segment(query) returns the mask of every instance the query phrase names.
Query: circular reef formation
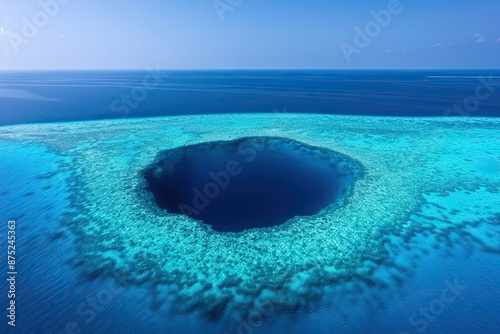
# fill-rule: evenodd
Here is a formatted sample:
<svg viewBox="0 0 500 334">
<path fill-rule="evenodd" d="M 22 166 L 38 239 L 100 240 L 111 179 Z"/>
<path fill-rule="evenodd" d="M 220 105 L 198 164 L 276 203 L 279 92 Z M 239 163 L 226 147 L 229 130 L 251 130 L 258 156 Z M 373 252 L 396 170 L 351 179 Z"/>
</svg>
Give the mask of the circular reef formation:
<svg viewBox="0 0 500 334">
<path fill-rule="evenodd" d="M 157 161 L 147 168 L 143 173 L 147 183 L 146 191 L 153 197 L 156 204 L 170 213 L 181 213 L 210 225 L 216 232 L 240 232 L 253 228 L 278 226 L 297 216 L 308 216 L 316 214 L 342 196 L 346 185 L 352 181 L 360 170 L 359 165 L 330 150 L 310 146 L 290 139 L 266 137 L 252 137 L 228 141 L 221 141 L 184 146 L 164 151 L 158 156 Z"/>
<path fill-rule="evenodd" d="M 343 318 L 349 318 L 351 305 L 361 305 L 370 311 L 379 308 L 403 289 L 419 259 L 446 248 L 468 251 L 473 247 L 500 254 L 500 120 L 477 118 L 429 118 L 365 117 L 303 114 L 237 114 L 231 115 L 207 115 L 28 125 L 1 128 L 0 139 L 41 144 L 71 161 L 59 168 L 72 171 L 67 188 L 71 190 L 71 204 L 60 231 L 72 230 L 77 251 L 75 262 L 87 277 L 114 277 L 147 289 L 152 306 L 165 314 L 194 313 L 212 319 L 250 319 L 307 311 L 314 307 L 332 306 Z M 231 224 L 220 227 L 215 224 L 222 211 L 203 219 L 180 212 L 178 199 L 197 210 L 192 201 L 195 187 L 211 202 L 203 209 L 216 205 L 218 197 L 227 193 L 239 195 L 241 188 L 249 189 L 255 185 L 237 178 L 244 175 L 275 175 L 297 188 L 290 191 L 283 185 L 256 181 L 256 195 L 267 185 L 284 197 L 295 199 L 294 206 L 286 205 L 284 210 L 271 206 L 272 219 L 247 220 L 236 209 Z M 185 176 L 174 188 L 187 193 L 170 197 L 160 191 L 162 182 L 169 180 L 168 172 Z M 282 174 L 277 166 L 282 160 L 302 167 Z M 201 170 L 176 171 L 183 166 L 189 166 L 189 159 L 193 159 L 192 168 L 203 166 Z M 299 191 L 314 196 L 309 204 L 298 203 L 303 198 Z M 331 174 L 328 187 L 317 186 Z M 225 188 L 227 174 L 236 173 Z M 244 152 L 240 157 L 237 148 L 242 142 Z M 222 232 L 224 226 L 230 231 L 247 231 L 235 233 Z M 305 168 L 304 178 L 295 176 Z M 155 192 L 146 188 L 161 185 Z M 257 222 L 270 227 L 258 228 Z"/>
</svg>

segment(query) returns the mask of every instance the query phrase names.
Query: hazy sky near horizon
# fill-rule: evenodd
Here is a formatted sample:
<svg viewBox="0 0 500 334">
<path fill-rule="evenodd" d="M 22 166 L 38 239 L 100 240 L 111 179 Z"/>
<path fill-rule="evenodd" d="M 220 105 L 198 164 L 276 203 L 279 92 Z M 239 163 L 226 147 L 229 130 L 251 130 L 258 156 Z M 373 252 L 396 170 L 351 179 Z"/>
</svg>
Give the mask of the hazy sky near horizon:
<svg viewBox="0 0 500 334">
<path fill-rule="evenodd" d="M 398 0 L 301 0 L 209 0 L 173 1 L 147 0 L 143 1 L 79 0 L 0 0 L 0 69 L 143 69 L 147 67 L 158 67 L 162 69 L 365 69 L 488 68 L 500 68 L 500 0 L 401 0 L 399 5 L 391 2 Z"/>
</svg>

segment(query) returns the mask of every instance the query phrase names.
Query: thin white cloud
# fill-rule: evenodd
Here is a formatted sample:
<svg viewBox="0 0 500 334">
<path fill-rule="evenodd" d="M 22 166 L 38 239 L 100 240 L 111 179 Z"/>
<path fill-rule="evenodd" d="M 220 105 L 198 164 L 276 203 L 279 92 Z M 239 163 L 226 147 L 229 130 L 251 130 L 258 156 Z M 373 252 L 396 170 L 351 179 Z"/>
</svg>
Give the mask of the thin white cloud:
<svg viewBox="0 0 500 334">
<path fill-rule="evenodd" d="M 480 44 L 484 43 L 490 40 L 488 38 L 487 36 L 480 33 L 476 33 L 474 36 L 475 43 Z"/>
<path fill-rule="evenodd" d="M 439 42 L 431 46 L 431 48 L 441 48 L 445 46 L 445 44 L 443 43 Z"/>
<path fill-rule="evenodd" d="M 385 53 L 387 54 L 392 52 L 391 48 L 390 50 L 389 48 L 388 51 L 387 49 Z"/>
<path fill-rule="evenodd" d="M 496 43 L 500 43 L 500 39 L 499 37 L 496 41 Z"/>
<path fill-rule="evenodd" d="M 401 52 L 406 53 L 407 51 L 407 49 L 406 48 L 402 48 L 401 51 Z"/>
</svg>

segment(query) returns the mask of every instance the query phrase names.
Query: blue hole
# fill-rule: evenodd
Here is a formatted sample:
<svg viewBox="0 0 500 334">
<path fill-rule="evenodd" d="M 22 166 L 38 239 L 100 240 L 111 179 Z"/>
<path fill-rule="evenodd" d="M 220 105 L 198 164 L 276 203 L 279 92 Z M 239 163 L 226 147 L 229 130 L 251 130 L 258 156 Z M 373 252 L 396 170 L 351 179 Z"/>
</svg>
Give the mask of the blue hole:
<svg viewBox="0 0 500 334">
<path fill-rule="evenodd" d="M 299 142 L 282 138 L 253 137 L 229 141 L 205 143 L 176 148 L 162 152 L 155 163 L 148 167 L 143 173 L 147 182 L 146 189 L 158 206 L 172 213 L 182 213 L 210 225 L 216 232 L 239 232 L 254 228 L 277 226 L 296 216 L 314 215 L 343 195 L 345 186 L 358 174 L 360 168 L 358 163 L 338 153 L 325 149 L 313 147 Z"/>
</svg>

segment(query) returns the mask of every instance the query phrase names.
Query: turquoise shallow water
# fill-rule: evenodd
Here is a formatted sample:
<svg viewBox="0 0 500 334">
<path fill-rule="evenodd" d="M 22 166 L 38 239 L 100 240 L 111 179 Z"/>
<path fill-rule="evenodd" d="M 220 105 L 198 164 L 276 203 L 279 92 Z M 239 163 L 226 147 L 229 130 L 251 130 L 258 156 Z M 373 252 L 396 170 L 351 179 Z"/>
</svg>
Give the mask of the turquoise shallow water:
<svg viewBox="0 0 500 334">
<path fill-rule="evenodd" d="M 381 333 L 389 318 L 398 319 L 390 328 L 411 333 L 423 328 L 449 333 L 450 325 L 441 318 L 464 311 L 459 301 L 452 303 L 432 321 L 419 314 L 419 307 L 432 303 L 449 282 L 470 280 L 469 269 L 483 274 L 475 283 L 485 287 L 497 264 L 500 250 L 500 181 L 499 120 L 495 118 L 397 118 L 285 114 L 231 115 L 212 115 L 87 122 L 22 125 L 0 128 L 1 148 L 17 159 L 17 165 L 2 164 L 2 173 L 12 177 L 1 182 L 5 190 L 17 182 L 22 192 L 2 194 L 1 203 L 8 215 L 26 223 L 39 233 L 46 227 L 47 242 L 70 251 L 62 256 L 65 262 L 50 261 L 52 278 L 67 290 L 59 300 L 86 300 L 90 291 L 98 294 L 106 283 L 126 280 L 126 285 L 93 319 L 85 306 L 77 312 L 78 305 L 57 306 L 83 329 L 108 328 L 118 325 L 109 321 L 118 300 L 139 300 L 140 317 L 129 321 L 128 332 L 146 318 L 152 320 L 152 333 L 166 325 L 188 332 L 207 326 L 215 332 L 236 332 L 240 329 L 265 332 L 291 327 L 314 332 L 334 326 L 349 332 L 366 332 L 372 323 L 380 325 L 371 330 Z M 296 217 L 281 227 L 253 230 L 237 235 L 216 233 L 188 217 L 159 211 L 141 195 L 141 171 L 153 161 L 159 151 L 204 142 L 236 139 L 251 136 L 284 137 L 344 154 L 360 162 L 365 170 L 364 177 L 356 181 L 353 191 L 344 199 L 309 217 Z M 485 319 L 477 328 L 492 328 L 498 308 L 489 307 L 490 313 L 479 313 Z M 32 211 L 46 212 L 48 204 L 54 211 L 49 224 Z M 55 279 L 63 276 L 82 283 L 74 289 Z M 64 328 L 64 324 L 47 323 L 45 328 L 55 331 Z M 458 268 L 471 261 L 479 263 L 465 271 Z M 472 306 L 478 298 L 468 297 L 473 316 L 479 316 Z M 430 284 L 429 295 L 415 294 Z M 435 269 L 433 262 L 448 266 L 449 270 Z M 27 239 L 23 247 L 27 250 L 36 248 Z M 25 168 L 30 173 L 10 174 Z M 490 289 L 499 283 L 494 280 L 489 283 Z M 317 317 L 323 320 L 307 327 Z M 25 175 L 30 182 L 18 183 Z M 16 216 L 28 210 L 26 217 Z M 32 323 L 41 325 L 36 316 Z M 468 287 L 463 296 L 474 290 Z"/>
</svg>

